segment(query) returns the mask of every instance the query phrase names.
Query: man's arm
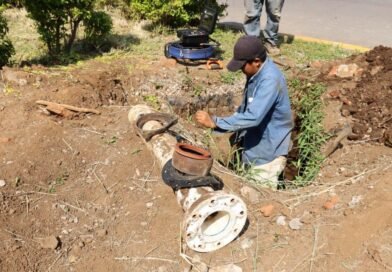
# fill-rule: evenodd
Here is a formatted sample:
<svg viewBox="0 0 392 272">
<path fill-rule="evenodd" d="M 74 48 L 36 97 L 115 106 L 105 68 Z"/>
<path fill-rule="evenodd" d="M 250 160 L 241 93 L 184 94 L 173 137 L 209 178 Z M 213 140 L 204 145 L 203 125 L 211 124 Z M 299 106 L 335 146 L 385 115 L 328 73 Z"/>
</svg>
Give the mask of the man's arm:
<svg viewBox="0 0 392 272">
<path fill-rule="evenodd" d="M 246 111 L 243 113 L 236 113 L 228 117 L 214 117 L 212 118 L 216 126 L 221 129 L 229 131 L 236 131 L 256 126 L 260 124 L 272 107 L 278 97 L 280 85 L 277 79 L 270 78 L 265 80 L 258 86 L 254 96 L 252 102 L 247 101 L 248 105 Z"/>
</svg>

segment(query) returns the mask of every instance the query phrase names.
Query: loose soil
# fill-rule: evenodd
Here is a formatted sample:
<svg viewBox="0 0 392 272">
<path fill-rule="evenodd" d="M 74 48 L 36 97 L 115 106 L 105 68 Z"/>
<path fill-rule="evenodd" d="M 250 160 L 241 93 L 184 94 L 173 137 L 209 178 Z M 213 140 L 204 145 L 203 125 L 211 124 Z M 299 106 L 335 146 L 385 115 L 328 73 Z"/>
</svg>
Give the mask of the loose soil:
<svg viewBox="0 0 392 272">
<path fill-rule="evenodd" d="M 192 123 L 191 116 L 199 107 L 221 114 L 229 114 L 240 95 L 243 79 L 232 85 L 221 84 L 220 71 L 208 71 L 199 67 L 184 67 L 164 58 L 147 61 L 132 57 L 123 57 L 119 59 L 91 60 L 81 66 L 71 66 L 66 69 L 35 66 L 17 69 L 3 68 L 0 97 L 0 179 L 6 183 L 0 189 L 0 271 L 198 271 L 198 267 L 192 267 L 180 257 L 182 211 L 171 189 L 162 182 L 158 165 L 151 153 L 129 124 L 127 114 L 131 106 L 146 102 L 162 111 L 178 113 L 183 132 L 203 143 L 210 136 Z M 361 75 L 343 79 L 327 76 L 325 66 L 316 69 L 329 87 L 329 93 L 336 89 L 351 102 L 349 106 L 357 109 L 345 117 L 341 115 L 342 97 L 325 97 L 327 128 L 339 127 L 343 122 L 351 122 L 358 139 L 342 142 L 342 146 L 327 159 L 316 181 L 306 188 L 276 192 L 258 188 L 254 190 L 256 201 L 243 197 L 248 206 L 249 226 L 240 237 L 224 248 L 213 253 L 201 254 L 186 249 L 184 253 L 193 258 L 194 263 L 203 262 L 212 268 L 232 263 L 247 271 L 384 271 L 392 269 L 392 178 L 392 150 L 376 138 L 385 136 L 390 126 L 391 81 L 390 68 L 391 49 L 380 47 L 364 55 L 360 55 L 341 62 L 356 62 L 363 70 Z M 48 114 L 42 107 L 36 104 L 37 99 L 100 110 L 101 114 L 74 114 L 66 118 Z M 240 195 L 240 189 L 244 186 L 253 187 L 234 176 L 215 170 L 225 184 L 224 190 Z M 290 229 L 287 222 L 298 217 L 303 225 L 297 230 Z M 260 212 L 261 208 L 271 203 L 275 208 L 267 218 Z M 328 209 L 322 206 L 334 196 L 334 205 Z M 285 216 L 285 225 L 277 225 L 278 216 Z M 352 84 L 355 88 L 338 87 Z"/>
<path fill-rule="evenodd" d="M 329 94 L 334 98 L 340 99 L 343 103 L 341 110 L 342 115 L 346 117 L 351 117 L 353 125 L 352 127 L 353 133 L 350 138 L 356 140 L 360 139 L 363 140 L 376 141 L 391 146 L 392 142 L 391 136 L 392 112 L 391 114 L 392 104 L 392 48 L 378 46 L 369 52 L 352 58 L 345 63 L 349 64 L 356 63 L 359 68 L 355 73 L 355 78 L 351 80 L 344 79 L 327 75 L 322 79 L 330 83 L 334 82 L 336 84 L 335 89 Z M 342 80 L 346 82 L 346 86 L 342 84 Z M 351 83 L 347 85 L 347 80 Z"/>
</svg>

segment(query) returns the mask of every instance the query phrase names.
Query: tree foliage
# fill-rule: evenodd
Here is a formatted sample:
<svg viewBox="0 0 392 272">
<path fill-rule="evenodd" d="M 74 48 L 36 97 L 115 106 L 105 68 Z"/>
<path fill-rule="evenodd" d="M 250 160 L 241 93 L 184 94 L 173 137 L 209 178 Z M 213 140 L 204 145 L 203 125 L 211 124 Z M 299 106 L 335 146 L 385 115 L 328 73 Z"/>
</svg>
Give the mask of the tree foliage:
<svg viewBox="0 0 392 272">
<path fill-rule="evenodd" d="M 78 29 L 82 23 L 92 21 L 95 16 L 102 18 L 102 13 L 96 12 L 94 10 L 96 0 L 24 0 L 24 5 L 30 17 L 36 22 L 38 31 L 42 39 L 47 46 L 50 55 L 56 55 L 63 52 L 69 53 L 76 38 Z M 105 29 L 99 29 L 101 24 L 90 24 L 89 32 L 95 35 L 106 35 L 111 30 L 107 28 L 108 24 L 105 24 Z M 91 29 L 91 27 L 97 27 L 97 29 Z M 105 19 L 107 22 L 107 17 Z"/>
<path fill-rule="evenodd" d="M 87 40 L 95 46 L 99 46 L 99 44 L 103 42 L 103 38 L 106 34 L 110 32 L 113 26 L 112 20 L 110 16 L 104 12 L 100 11 L 94 11 L 85 19 L 84 23 L 85 29 L 85 36 Z"/>
<path fill-rule="evenodd" d="M 15 53 L 14 48 L 11 42 L 6 35 L 7 35 L 9 29 L 7 23 L 6 19 L 2 16 L 2 12 L 0 9 L 0 68 L 5 65 L 8 64 L 9 60 L 14 53 Z"/>
<path fill-rule="evenodd" d="M 130 0 L 130 4 L 131 12 L 137 17 L 150 20 L 154 23 L 161 24 L 168 26 L 175 27 L 182 26 L 197 21 L 207 1 L 205 0 Z M 218 6 L 221 12 L 225 9 L 225 5 L 218 5 L 215 0 L 210 0 L 208 4 Z"/>
</svg>

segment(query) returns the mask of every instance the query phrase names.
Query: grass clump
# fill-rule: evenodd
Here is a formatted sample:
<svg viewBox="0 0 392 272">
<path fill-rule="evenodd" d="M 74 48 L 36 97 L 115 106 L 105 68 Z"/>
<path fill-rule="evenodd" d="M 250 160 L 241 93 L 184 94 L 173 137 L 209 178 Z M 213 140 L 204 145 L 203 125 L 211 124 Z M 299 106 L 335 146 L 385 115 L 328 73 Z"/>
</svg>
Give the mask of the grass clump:
<svg viewBox="0 0 392 272">
<path fill-rule="evenodd" d="M 318 173 L 324 158 L 321 152 L 321 146 L 325 143 L 329 136 L 324 130 L 322 125 L 323 115 L 321 96 L 326 90 L 325 86 L 319 83 L 312 83 L 295 79 L 288 82 L 291 90 L 291 97 L 294 110 L 297 112 L 297 117 L 296 124 L 298 131 L 295 141 L 296 150 L 298 155 L 297 160 L 293 162 L 298 170 L 298 174 L 295 178 L 294 183 L 298 186 L 305 186 L 311 183 Z"/>
<path fill-rule="evenodd" d="M 281 53 L 294 61 L 298 64 L 306 64 L 313 61 L 327 61 L 347 57 L 351 55 L 356 52 L 352 50 L 345 49 L 335 45 L 325 44 L 321 43 L 309 42 L 299 40 L 295 40 L 290 43 L 283 43 L 281 46 Z"/>
</svg>

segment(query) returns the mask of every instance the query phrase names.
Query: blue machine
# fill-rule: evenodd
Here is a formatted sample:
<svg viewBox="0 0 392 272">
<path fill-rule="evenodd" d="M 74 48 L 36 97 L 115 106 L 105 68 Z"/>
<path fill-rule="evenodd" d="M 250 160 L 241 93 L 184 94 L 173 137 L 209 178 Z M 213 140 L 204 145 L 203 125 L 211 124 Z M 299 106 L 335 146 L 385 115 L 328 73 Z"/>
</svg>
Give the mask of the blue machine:
<svg viewBox="0 0 392 272">
<path fill-rule="evenodd" d="M 174 42 L 166 44 L 165 49 L 165 56 L 169 58 L 181 59 L 192 60 L 206 60 L 214 57 L 215 55 L 215 49 L 213 45 L 207 44 L 203 45 L 199 47 L 186 47 L 180 42 Z"/>
<path fill-rule="evenodd" d="M 216 8 L 206 6 L 201 15 L 199 27 L 196 29 L 181 29 L 177 31 L 177 36 L 180 40 L 175 42 L 167 43 L 165 46 L 165 56 L 169 58 L 174 58 L 178 60 L 192 60 L 196 61 L 201 60 L 207 60 L 214 57 L 216 52 L 216 48 L 220 44 L 208 36 L 214 31 L 216 23 L 218 12 Z M 212 44 L 209 42 L 211 41 L 215 42 Z"/>
</svg>

